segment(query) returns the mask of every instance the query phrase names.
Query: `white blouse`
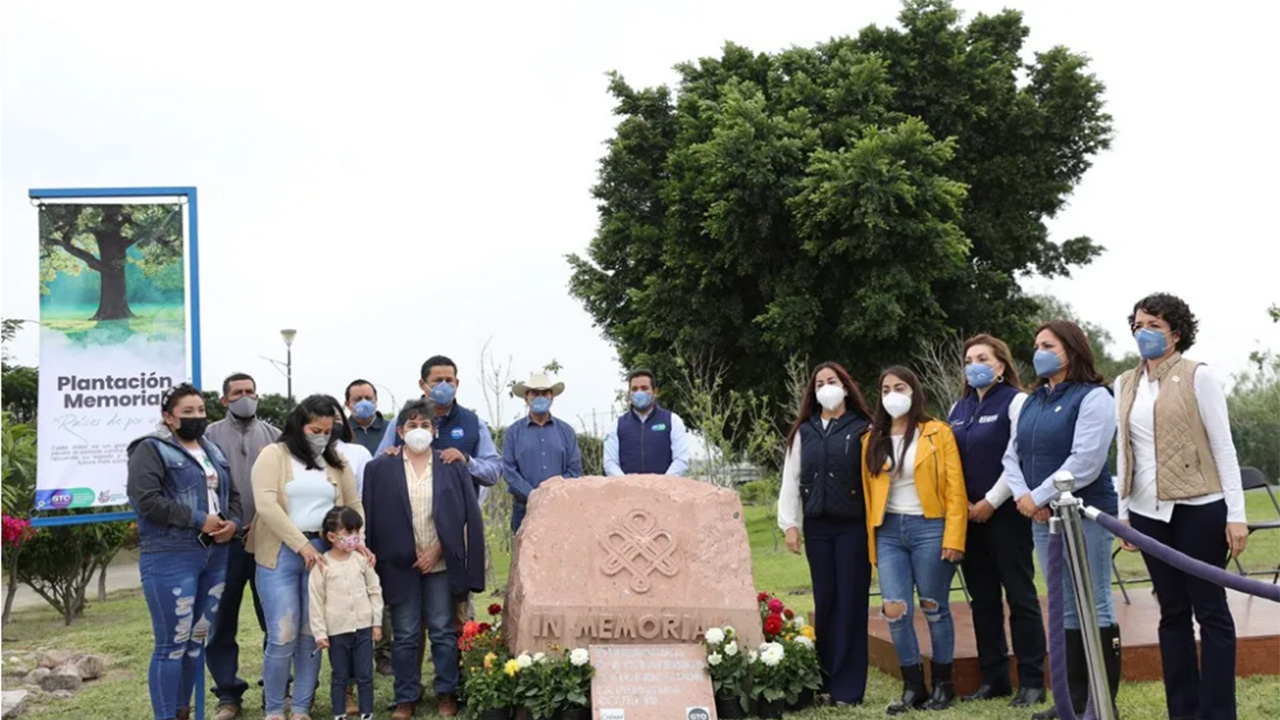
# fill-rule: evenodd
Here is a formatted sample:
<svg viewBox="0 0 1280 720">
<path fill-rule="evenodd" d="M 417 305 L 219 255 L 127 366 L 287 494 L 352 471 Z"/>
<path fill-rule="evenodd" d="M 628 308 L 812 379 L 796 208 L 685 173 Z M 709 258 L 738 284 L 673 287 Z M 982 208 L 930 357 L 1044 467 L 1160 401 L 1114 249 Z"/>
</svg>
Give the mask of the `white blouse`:
<svg viewBox="0 0 1280 720">
<path fill-rule="evenodd" d="M 917 430 L 903 457 L 902 448 L 905 435 L 891 435 L 894 470 L 890 476 L 890 487 L 886 507 L 886 513 L 922 516 L 924 512 L 914 477 L 914 468 L 919 435 Z"/>
<path fill-rule="evenodd" d="M 1154 405 L 1159 393 L 1159 381 L 1151 381 L 1144 369 L 1130 414 L 1128 433 L 1134 461 L 1133 478 L 1129 498 L 1120 497 L 1119 517 L 1126 520 L 1131 512 L 1166 523 L 1171 520 L 1175 505 L 1203 505 L 1226 499 L 1228 522 L 1246 522 L 1245 504 L 1239 465 L 1230 430 L 1225 394 L 1210 369 L 1202 364 L 1195 372 L 1194 387 L 1201 420 L 1207 434 L 1222 491 L 1184 500 L 1160 501 L 1157 494 L 1154 419 Z M 1116 488 L 1121 492 L 1126 469 L 1126 454 L 1121 447 L 1117 457 Z M 1122 423 L 1120 403 L 1116 403 L 1117 424 Z M 1118 398 L 1124 391 L 1118 380 L 1114 391 Z"/>
</svg>

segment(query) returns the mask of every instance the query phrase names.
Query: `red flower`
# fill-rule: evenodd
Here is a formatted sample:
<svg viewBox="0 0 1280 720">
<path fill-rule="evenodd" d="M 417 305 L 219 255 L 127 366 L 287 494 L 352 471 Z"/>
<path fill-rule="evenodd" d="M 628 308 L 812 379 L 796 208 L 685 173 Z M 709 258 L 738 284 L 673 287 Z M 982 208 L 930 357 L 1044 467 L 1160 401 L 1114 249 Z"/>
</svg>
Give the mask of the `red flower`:
<svg viewBox="0 0 1280 720">
<path fill-rule="evenodd" d="M 469 621 L 463 625 L 463 638 L 468 639 L 476 637 L 480 633 L 480 628 L 479 624 L 473 621 Z"/>
<path fill-rule="evenodd" d="M 775 598 L 768 601 L 768 608 L 771 613 L 781 613 L 785 607 L 781 600 Z"/>
<path fill-rule="evenodd" d="M 770 599 L 770 595 L 766 592 L 761 591 L 757 597 L 758 602 L 762 603 L 766 602 Z"/>
<path fill-rule="evenodd" d="M 479 628 L 479 634 L 486 634 L 492 630 L 492 626 L 487 623 L 480 623 Z"/>
<path fill-rule="evenodd" d="M 794 619 L 795 615 L 793 611 L 789 608 L 784 610 L 784 617 L 788 620 Z"/>
<path fill-rule="evenodd" d="M 781 617 L 776 615 L 771 615 L 766 620 L 764 624 L 764 631 L 767 636 L 776 636 L 783 630 L 783 623 Z"/>
<path fill-rule="evenodd" d="M 492 616 L 496 617 L 502 613 L 503 609 L 500 604 L 495 603 L 490 605 L 488 609 L 488 613 Z"/>
</svg>

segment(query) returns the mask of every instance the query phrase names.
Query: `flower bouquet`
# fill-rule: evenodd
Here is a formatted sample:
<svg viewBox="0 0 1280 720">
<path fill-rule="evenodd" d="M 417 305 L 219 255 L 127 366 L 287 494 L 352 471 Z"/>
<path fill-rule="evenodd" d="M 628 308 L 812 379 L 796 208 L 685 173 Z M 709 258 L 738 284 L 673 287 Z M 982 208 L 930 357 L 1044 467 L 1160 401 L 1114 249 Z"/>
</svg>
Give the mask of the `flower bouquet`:
<svg viewBox="0 0 1280 720">
<path fill-rule="evenodd" d="M 786 705 L 787 694 L 791 687 L 788 668 L 785 663 L 787 652 L 782 642 L 767 641 L 760 646 L 758 652 L 751 653 L 749 657 L 752 682 L 752 691 L 757 700 L 757 715 L 762 718 L 776 719 L 781 717 Z"/>
<path fill-rule="evenodd" d="M 813 628 L 796 619 L 792 625 L 795 631 L 784 634 L 782 641 L 786 654 L 783 662 L 788 680 L 787 703 L 790 709 L 802 709 L 811 705 L 822 683 L 820 662 L 816 650 Z"/>
<path fill-rule="evenodd" d="M 702 643 L 707 654 L 707 671 L 712 681 L 718 717 L 727 720 L 744 717 L 749 706 L 747 662 L 733 627 L 710 628 L 705 632 Z"/>
<path fill-rule="evenodd" d="M 503 661 L 497 653 L 490 652 L 483 656 L 482 664 L 469 668 L 465 677 L 464 690 L 470 712 L 477 713 L 481 720 L 510 720 L 512 709 L 512 700 L 517 681 L 516 677 L 520 669 L 514 660 Z"/>
<path fill-rule="evenodd" d="M 577 648 L 566 652 L 563 658 L 556 666 L 556 696 L 561 708 L 560 720 L 588 720 L 591 716 L 590 702 L 591 684 L 594 673 L 588 650 L 584 648 Z"/>
</svg>

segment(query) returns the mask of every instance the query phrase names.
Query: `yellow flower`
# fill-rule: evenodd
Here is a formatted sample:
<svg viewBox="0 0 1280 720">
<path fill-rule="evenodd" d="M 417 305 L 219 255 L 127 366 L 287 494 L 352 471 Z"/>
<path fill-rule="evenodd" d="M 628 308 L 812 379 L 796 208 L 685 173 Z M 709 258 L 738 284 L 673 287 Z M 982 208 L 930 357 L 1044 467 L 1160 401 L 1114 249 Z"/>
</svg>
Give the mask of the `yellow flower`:
<svg viewBox="0 0 1280 720">
<path fill-rule="evenodd" d="M 512 677 L 519 672 L 520 668 L 518 662 L 514 659 L 510 659 L 505 664 L 503 669 L 504 669 L 505 674 Z"/>
<path fill-rule="evenodd" d="M 804 625 L 800 630 L 800 634 L 810 639 L 811 640 L 815 640 L 816 638 L 815 632 L 813 627 L 808 625 Z"/>
<path fill-rule="evenodd" d="M 789 634 L 785 635 L 784 639 L 789 642 L 793 640 L 795 636 L 794 637 L 794 634 L 787 633 Z"/>
<path fill-rule="evenodd" d="M 493 669 L 493 663 L 497 658 L 496 654 L 490 652 L 484 656 L 484 667 L 486 671 Z"/>
</svg>

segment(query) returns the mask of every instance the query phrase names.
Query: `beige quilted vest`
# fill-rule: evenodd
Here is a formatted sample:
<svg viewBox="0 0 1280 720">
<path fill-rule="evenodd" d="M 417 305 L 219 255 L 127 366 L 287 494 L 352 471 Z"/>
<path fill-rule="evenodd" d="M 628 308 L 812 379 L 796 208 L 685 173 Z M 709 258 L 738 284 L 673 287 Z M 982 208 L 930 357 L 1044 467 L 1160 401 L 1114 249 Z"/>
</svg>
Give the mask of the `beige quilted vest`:
<svg viewBox="0 0 1280 720">
<path fill-rule="evenodd" d="M 1180 353 L 1174 353 L 1148 374 L 1150 378 L 1159 382 L 1160 391 L 1154 406 L 1154 420 L 1157 496 L 1159 500 L 1170 501 L 1193 498 L 1222 491 L 1205 428 L 1201 419 L 1194 387 L 1194 374 L 1201 363 L 1183 359 Z M 1124 373 L 1118 382 L 1124 391 L 1120 399 L 1120 449 L 1126 460 L 1121 497 L 1129 497 L 1133 479 L 1134 458 L 1129 436 L 1130 416 L 1142 376 L 1140 367 Z"/>
</svg>

